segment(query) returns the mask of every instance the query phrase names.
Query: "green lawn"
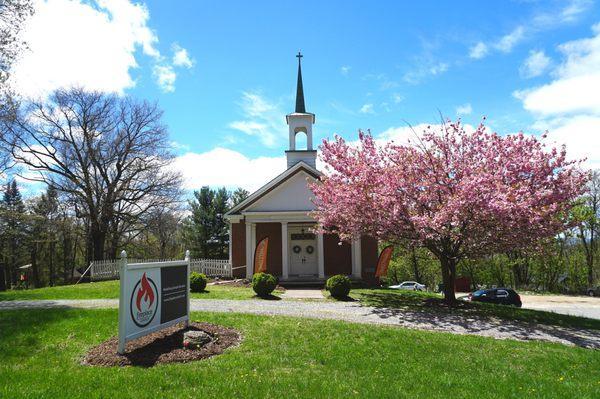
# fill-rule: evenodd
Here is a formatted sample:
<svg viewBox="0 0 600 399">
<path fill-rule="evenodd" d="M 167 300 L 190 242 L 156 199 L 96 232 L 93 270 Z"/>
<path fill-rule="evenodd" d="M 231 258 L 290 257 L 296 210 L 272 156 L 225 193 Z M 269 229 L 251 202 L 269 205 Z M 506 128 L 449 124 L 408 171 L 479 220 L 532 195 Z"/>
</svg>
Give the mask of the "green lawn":
<svg viewBox="0 0 600 399">
<path fill-rule="evenodd" d="M 51 310 L 0 311 L 0 397 L 13 398 L 92 398 L 176 397 L 193 398 L 260 398 L 264 397 L 305 398 L 319 397 L 336 398 L 460 397 L 495 398 L 539 397 L 550 398 L 600 398 L 600 352 L 541 342 L 524 342 L 345 323 L 341 322 L 231 314 L 193 313 L 193 319 L 218 323 L 239 329 L 244 337 L 243 343 L 218 357 L 193 363 L 163 365 L 150 368 L 94 368 L 80 365 L 79 360 L 89 348 L 117 333 L 117 310 L 96 310 L 51 309 Z"/>
<path fill-rule="evenodd" d="M 450 309 L 440 304 L 442 296 L 434 293 L 383 289 L 353 289 L 350 294 L 351 297 L 366 305 L 399 309 L 407 309 L 420 312 L 430 312 L 451 313 L 460 316 L 469 316 L 496 317 L 502 319 L 552 325 L 567 326 L 577 328 L 596 329 L 600 330 L 600 320 L 579 317 L 549 312 L 518 308 L 511 306 L 494 305 L 474 302 L 465 303 L 460 301 L 460 307 Z"/>
<path fill-rule="evenodd" d="M 119 297 L 119 281 L 103 281 L 105 282 L 84 283 L 75 285 L 71 285 L 25 290 L 11 290 L 0 293 L 0 301 L 14 300 L 55 299 L 104 299 L 102 298 L 114 299 Z M 209 285 L 203 293 L 192 293 L 192 298 L 213 299 L 251 299 L 256 295 L 251 288 L 241 287 L 234 287 L 222 285 Z M 280 292 L 276 291 L 275 296 Z"/>
</svg>

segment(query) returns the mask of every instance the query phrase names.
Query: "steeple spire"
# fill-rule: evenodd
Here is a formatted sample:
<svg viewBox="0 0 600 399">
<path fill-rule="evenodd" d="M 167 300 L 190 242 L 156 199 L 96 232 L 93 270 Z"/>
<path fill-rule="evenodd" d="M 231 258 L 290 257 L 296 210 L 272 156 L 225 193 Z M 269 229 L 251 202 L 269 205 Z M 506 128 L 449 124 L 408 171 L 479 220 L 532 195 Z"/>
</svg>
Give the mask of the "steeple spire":
<svg viewBox="0 0 600 399">
<path fill-rule="evenodd" d="M 301 59 L 303 56 L 299 51 L 296 56 L 298 59 L 298 72 L 297 87 L 296 100 L 295 113 L 306 113 L 304 97 L 303 88 L 301 68 Z"/>
</svg>

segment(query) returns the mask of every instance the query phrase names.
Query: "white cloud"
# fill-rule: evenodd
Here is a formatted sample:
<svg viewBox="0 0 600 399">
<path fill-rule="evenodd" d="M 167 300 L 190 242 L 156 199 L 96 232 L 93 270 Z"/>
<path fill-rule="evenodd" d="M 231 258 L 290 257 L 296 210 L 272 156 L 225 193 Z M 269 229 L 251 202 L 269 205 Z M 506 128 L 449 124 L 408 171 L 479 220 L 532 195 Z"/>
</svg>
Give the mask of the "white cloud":
<svg viewBox="0 0 600 399">
<path fill-rule="evenodd" d="M 408 72 L 404 74 L 403 79 L 406 82 L 412 84 L 416 84 L 420 82 L 425 78 L 429 76 L 434 76 L 439 75 L 447 71 L 449 67 L 448 63 L 442 62 L 429 61 L 421 63 L 417 68 Z"/>
<path fill-rule="evenodd" d="M 189 152 L 175 159 L 174 167 L 182 173 L 184 178 L 184 188 L 191 190 L 198 189 L 205 185 L 216 187 L 224 186 L 230 188 L 241 187 L 253 192 L 285 170 L 286 166 L 285 156 L 249 158 L 239 152 L 233 150 L 217 147 L 207 152 L 201 153 Z"/>
<path fill-rule="evenodd" d="M 429 68 L 429 71 L 431 75 L 437 75 L 442 73 L 448 70 L 448 64 L 446 63 L 441 62 L 434 65 Z"/>
<path fill-rule="evenodd" d="M 502 52 L 506 53 L 511 51 L 515 45 L 524 39 L 525 35 L 525 28 L 522 26 L 518 26 L 512 31 L 508 34 L 501 37 L 499 41 L 495 44 L 495 48 Z"/>
<path fill-rule="evenodd" d="M 384 144 L 392 140 L 395 144 L 406 145 L 410 144 L 412 145 L 419 142 L 419 137 L 430 127 L 433 129 L 441 129 L 441 124 L 433 124 L 422 123 L 412 126 L 391 127 L 380 133 L 375 135 L 374 136 L 379 144 Z M 468 124 L 462 124 L 462 125 L 466 132 L 475 132 L 475 126 Z M 486 127 L 486 131 L 491 131 L 488 125 Z"/>
<path fill-rule="evenodd" d="M 558 79 L 548 84 L 528 90 L 516 91 L 515 96 L 523 101 L 524 108 L 543 116 L 549 116 L 559 114 L 584 112 L 582 113 L 596 113 L 600 112 L 600 99 L 598 95 L 600 88 L 600 70 L 599 72 L 563 79 Z"/>
<path fill-rule="evenodd" d="M 539 29 L 548 29 L 570 23 L 577 22 L 582 15 L 593 6 L 593 0 L 571 0 L 560 3 L 563 7 L 534 15 L 531 22 L 533 26 Z"/>
<path fill-rule="evenodd" d="M 469 57 L 475 59 L 480 59 L 486 56 L 487 55 L 489 50 L 487 45 L 484 43 L 480 41 L 470 48 L 469 53 Z"/>
<path fill-rule="evenodd" d="M 340 68 L 340 72 L 343 76 L 347 76 L 349 73 L 351 69 L 351 67 L 349 66 L 343 66 Z"/>
<path fill-rule="evenodd" d="M 462 105 L 461 105 L 456 108 L 456 114 L 459 116 L 468 115 L 472 113 L 472 107 L 470 103 L 466 103 Z"/>
<path fill-rule="evenodd" d="M 514 47 L 530 37 L 541 32 L 549 30 L 563 27 L 567 24 L 572 24 L 578 21 L 593 5 L 593 1 L 589 0 L 566 0 L 562 2 L 557 2 L 543 11 L 537 11 L 529 17 L 527 25 L 519 25 L 513 28 L 511 32 L 502 36 L 494 42 L 486 43 L 480 41 L 469 49 L 469 56 L 474 59 L 479 59 L 489 54 L 490 47 L 504 53 L 508 53 L 512 51 Z"/>
<path fill-rule="evenodd" d="M 391 127 L 379 134 L 375 135 L 376 140 L 381 144 L 387 142 L 392 141 L 397 144 L 404 144 L 415 143 L 417 139 L 426 128 L 431 125 L 425 124 L 419 124 L 414 126 Z"/>
<path fill-rule="evenodd" d="M 195 62 L 189 55 L 188 51 L 184 48 L 180 46 L 176 43 L 172 44 L 173 55 L 172 62 L 174 66 L 179 66 L 187 68 L 192 68 Z"/>
<path fill-rule="evenodd" d="M 567 145 L 567 153 L 570 159 L 586 159 L 585 166 L 591 168 L 600 169 L 600 151 L 594 150 L 600 148 L 600 116 L 590 115 L 579 115 L 575 116 L 560 117 L 538 120 L 531 128 L 539 131 L 548 131 L 548 137 L 545 142 L 554 146 Z"/>
<path fill-rule="evenodd" d="M 175 91 L 175 83 L 177 75 L 171 65 L 155 65 L 153 69 L 153 74 L 155 77 L 158 84 L 162 91 L 169 93 Z"/>
<path fill-rule="evenodd" d="M 245 119 L 238 121 L 234 121 L 229 124 L 230 128 L 240 131 L 248 135 L 257 137 L 263 144 L 269 147 L 276 147 L 281 138 L 287 137 L 287 128 L 284 117 L 284 113 L 277 104 L 272 102 L 257 92 L 243 92 L 240 105 Z"/>
<path fill-rule="evenodd" d="M 18 92 L 26 96 L 42 96 L 55 89 L 61 87 L 77 85 L 96 90 L 121 93 L 126 89 L 135 86 L 135 80 L 129 72 L 138 66 L 135 56 L 136 50 L 141 49 L 142 53 L 154 59 L 160 58 L 160 52 L 155 48 L 158 39 L 147 23 L 150 16 L 145 5 L 132 3 L 127 0 L 98 0 L 89 4 L 74 0 L 37 0 L 35 4 L 35 13 L 28 21 L 23 32 L 23 38 L 28 44 L 29 48 L 14 65 L 11 80 Z"/>
<path fill-rule="evenodd" d="M 373 114 L 374 112 L 374 105 L 370 103 L 366 103 L 368 104 L 364 104 L 360 109 L 359 112 L 363 114 Z"/>
<path fill-rule="evenodd" d="M 593 167 L 600 167 L 600 131 L 600 98 L 597 94 L 600 90 L 600 23 L 592 27 L 593 37 L 570 41 L 557 47 L 564 57 L 563 62 L 554 69 L 553 73 L 554 79 L 549 83 L 539 86 L 517 91 L 513 94 L 522 101 L 524 108 L 536 116 L 537 120 L 533 127 L 539 129 L 549 130 L 549 139 L 560 144 L 566 144 L 568 153 L 571 158 L 588 158 L 587 165 Z"/>
<path fill-rule="evenodd" d="M 594 37 L 567 42 L 559 46 L 559 50 L 565 55 L 565 61 L 557 67 L 554 72 L 555 79 L 551 82 L 541 86 L 515 92 L 515 96 L 523 101 L 525 109 L 538 114 L 548 116 L 569 113 L 589 113 L 600 114 L 600 98 L 597 94 L 600 90 L 600 24 L 593 26 Z"/>
<path fill-rule="evenodd" d="M 550 65 L 551 61 L 549 57 L 545 54 L 543 50 L 535 51 L 536 50 L 531 50 L 528 57 L 524 62 L 520 69 L 520 73 L 523 77 L 530 78 L 539 76 L 543 74 L 547 69 Z"/>
<path fill-rule="evenodd" d="M 404 98 L 401 94 L 397 93 L 393 93 L 392 96 L 392 98 L 393 102 L 397 104 L 403 101 L 404 99 Z"/>
</svg>

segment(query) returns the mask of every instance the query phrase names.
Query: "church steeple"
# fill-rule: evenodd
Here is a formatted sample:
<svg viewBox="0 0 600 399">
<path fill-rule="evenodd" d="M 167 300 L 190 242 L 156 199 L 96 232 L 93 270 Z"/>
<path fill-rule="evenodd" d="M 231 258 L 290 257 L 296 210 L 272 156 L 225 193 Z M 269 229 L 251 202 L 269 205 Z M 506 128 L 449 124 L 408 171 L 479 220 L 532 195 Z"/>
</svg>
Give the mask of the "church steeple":
<svg viewBox="0 0 600 399">
<path fill-rule="evenodd" d="M 301 67 L 301 61 L 302 55 L 300 51 L 296 56 L 298 59 L 298 74 L 297 81 L 296 100 L 295 113 L 306 113 L 304 97 L 303 88 L 302 76 Z"/>
<path fill-rule="evenodd" d="M 289 129 L 289 148 L 286 152 L 288 169 L 299 162 L 303 162 L 316 169 L 316 159 L 317 151 L 313 149 L 313 140 L 312 127 L 315 122 L 315 115 L 306 111 L 305 105 L 302 76 L 301 67 L 301 61 L 302 55 L 299 51 L 296 56 L 298 59 L 298 71 L 296 97 L 295 112 L 290 114 L 286 115 L 286 119 Z M 306 134 L 306 148 L 298 148 L 296 144 L 296 139 L 298 134 Z"/>
</svg>

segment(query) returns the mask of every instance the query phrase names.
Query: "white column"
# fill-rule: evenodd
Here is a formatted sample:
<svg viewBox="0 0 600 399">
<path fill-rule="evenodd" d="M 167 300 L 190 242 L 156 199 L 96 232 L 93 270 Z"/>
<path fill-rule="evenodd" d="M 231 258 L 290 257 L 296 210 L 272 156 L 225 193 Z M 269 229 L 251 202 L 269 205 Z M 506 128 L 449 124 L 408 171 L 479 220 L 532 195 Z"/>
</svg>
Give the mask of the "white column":
<svg viewBox="0 0 600 399">
<path fill-rule="evenodd" d="M 254 263 L 253 265 L 256 247 L 256 223 L 252 223 L 251 226 L 251 265 L 252 275 L 254 272 Z"/>
<path fill-rule="evenodd" d="M 324 263 L 324 244 L 323 235 L 322 233 L 318 233 L 317 237 L 318 253 L 318 272 L 319 278 L 324 278 L 325 276 Z"/>
<path fill-rule="evenodd" d="M 251 278 L 253 274 L 252 256 L 253 252 L 252 239 L 252 224 L 246 220 L 245 225 L 245 231 L 246 253 L 246 278 Z"/>
<path fill-rule="evenodd" d="M 360 279 L 362 270 L 361 259 L 361 242 L 360 238 L 356 239 L 353 239 L 351 244 L 352 266 L 352 277 Z"/>
<path fill-rule="evenodd" d="M 282 253 L 282 279 L 288 279 L 289 273 L 289 269 L 288 246 L 288 222 L 284 221 L 281 224 L 281 231 Z"/>
<path fill-rule="evenodd" d="M 232 222 L 229 222 L 228 225 L 229 247 L 228 250 L 229 264 L 232 265 L 232 242 L 233 244 L 232 235 Z"/>
</svg>

